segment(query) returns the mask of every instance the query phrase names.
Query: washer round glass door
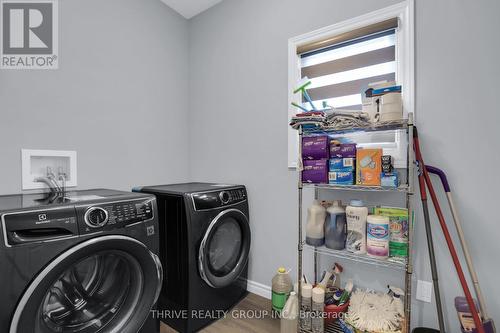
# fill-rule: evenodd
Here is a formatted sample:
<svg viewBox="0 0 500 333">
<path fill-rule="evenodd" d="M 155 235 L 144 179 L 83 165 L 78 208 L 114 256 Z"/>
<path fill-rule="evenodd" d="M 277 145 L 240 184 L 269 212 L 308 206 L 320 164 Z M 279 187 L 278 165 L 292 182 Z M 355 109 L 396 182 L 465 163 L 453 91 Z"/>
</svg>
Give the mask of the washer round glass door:
<svg viewBox="0 0 500 333">
<path fill-rule="evenodd" d="M 12 321 L 10 332 L 22 332 L 51 333 L 61 332 L 74 333 L 118 332 L 136 333 L 150 314 L 150 310 L 156 301 L 161 287 L 162 271 L 158 257 L 149 251 L 144 244 L 125 236 L 104 236 L 83 242 L 63 253 L 49 264 L 34 280 L 21 299 Z"/>
<path fill-rule="evenodd" d="M 229 285 L 235 281 L 243 271 L 248 260 L 251 240 L 251 233 L 247 217 L 240 210 L 234 209 L 229 209 L 220 213 L 213 219 L 206 232 L 200 246 L 198 262 L 200 274 L 204 281 L 212 287 L 217 288 L 221 288 Z"/>
</svg>

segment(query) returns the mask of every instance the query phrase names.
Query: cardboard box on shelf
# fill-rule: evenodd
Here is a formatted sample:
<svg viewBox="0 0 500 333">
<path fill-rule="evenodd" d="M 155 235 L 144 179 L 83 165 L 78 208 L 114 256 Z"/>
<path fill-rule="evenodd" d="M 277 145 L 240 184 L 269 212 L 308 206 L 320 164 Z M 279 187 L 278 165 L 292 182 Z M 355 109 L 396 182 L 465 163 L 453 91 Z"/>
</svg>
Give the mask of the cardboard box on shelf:
<svg viewBox="0 0 500 333">
<path fill-rule="evenodd" d="M 334 144 L 332 142 L 330 145 L 330 157 L 333 158 L 355 158 L 356 156 L 356 144 L 354 143 Z"/>
<path fill-rule="evenodd" d="M 308 137 L 303 137 L 302 142 L 302 158 L 310 160 L 329 159 L 329 138 L 326 136 L 312 136 Z"/>
<path fill-rule="evenodd" d="M 355 165 L 355 159 L 353 158 L 331 158 L 329 161 L 329 170 L 332 171 L 354 171 Z"/>
<path fill-rule="evenodd" d="M 328 183 L 328 160 L 324 159 L 320 160 L 303 160 L 302 182 L 307 183 L 311 183 L 324 184 Z"/>
<path fill-rule="evenodd" d="M 382 170 L 381 165 L 382 153 L 382 149 L 358 149 L 356 159 L 356 184 L 360 185 L 371 186 L 380 186 L 381 182 L 381 174 Z"/>
<path fill-rule="evenodd" d="M 329 173 L 329 184 L 336 185 L 353 185 L 354 183 L 354 171 L 332 171 L 330 172 Z"/>
</svg>

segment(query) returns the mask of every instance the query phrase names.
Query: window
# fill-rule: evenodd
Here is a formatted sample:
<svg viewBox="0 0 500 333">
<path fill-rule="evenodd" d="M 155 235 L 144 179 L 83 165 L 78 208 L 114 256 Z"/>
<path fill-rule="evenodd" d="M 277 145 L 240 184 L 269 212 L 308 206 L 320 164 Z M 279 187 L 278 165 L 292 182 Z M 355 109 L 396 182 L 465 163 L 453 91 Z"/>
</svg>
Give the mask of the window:
<svg viewBox="0 0 500 333">
<path fill-rule="evenodd" d="M 289 102 L 302 103 L 302 96 L 291 93 L 298 80 L 307 75 L 311 82 L 307 90 L 316 108 L 321 109 L 324 102 L 335 108 L 354 110 L 362 110 L 362 92 L 367 89 L 369 83 L 381 81 L 395 81 L 403 86 L 403 105 L 405 113 L 413 111 L 413 0 L 407 1 L 297 37 L 290 39 L 289 44 Z M 288 141 L 289 150 L 288 159 L 288 167 L 295 167 L 297 163 L 298 143 L 297 131 L 289 128 Z M 289 118 L 297 112 L 296 108 L 289 106 Z M 308 103 L 303 103 L 304 108 L 311 109 Z M 397 140 L 397 136 L 392 140 Z"/>
<path fill-rule="evenodd" d="M 359 110 L 362 108 L 362 97 L 361 92 L 367 89 L 369 83 L 386 80 L 393 82 L 396 78 L 395 41 L 395 29 L 390 29 L 360 38 L 333 45 L 327 48 L 309 52 L 300 55 L 301 61 L 301 77 L 307 76 L 311 81 L 308 92 L 317 108 L 321 108 L 323 101 L 335 108 Z M 310 108 L 309 104 L 305 104 L 306 108 Z"/>
</svg>

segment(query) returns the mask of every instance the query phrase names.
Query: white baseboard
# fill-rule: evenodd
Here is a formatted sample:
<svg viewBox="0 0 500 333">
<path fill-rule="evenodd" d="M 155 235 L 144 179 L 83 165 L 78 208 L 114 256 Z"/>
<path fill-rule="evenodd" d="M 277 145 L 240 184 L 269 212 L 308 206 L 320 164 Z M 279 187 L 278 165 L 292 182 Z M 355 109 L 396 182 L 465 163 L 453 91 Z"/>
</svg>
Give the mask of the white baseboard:
<svg viewBox="0 0 500 333">
<path fill-rule="evenodd" d="M 248 280 L 247 281 L 247 291 L 268 299 L 271 299 L 271 287 L 254 281 Z"/>
</svg>

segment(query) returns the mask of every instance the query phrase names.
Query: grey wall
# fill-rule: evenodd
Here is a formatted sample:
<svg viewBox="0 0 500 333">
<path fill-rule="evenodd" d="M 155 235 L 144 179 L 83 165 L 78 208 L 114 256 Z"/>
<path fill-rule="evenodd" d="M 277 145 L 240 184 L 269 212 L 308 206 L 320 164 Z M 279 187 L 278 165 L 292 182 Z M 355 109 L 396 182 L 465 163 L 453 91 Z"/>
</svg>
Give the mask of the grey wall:
<svg viewBox="0 0 500 333">
<path fill-rule="evenodd" d="M 489 312 L 499 325 L 500 319 L 500 286 L 495 278 L 500 272 L 498 266 L 493 263 L 500 250 L 498 239 L 500 235 L 498 209 L 500 178 L 496 176 L 500 155 L 490 153 L 500 142 L 495 125 L 500 124 L 500 114 L 494 104 L 497 94 L 495 87 L 500 71 L 498 60 L 500 56 L 500 47 L 497 34 L 500 29 L 500 22 L 495 14 L 500 11 L 500 2 L 492 0 L 471 1 L 436 1 L 432 2 L 417 0 L 416 13 L 417 20 L 416 41 L 417 122 L 421 131 L 422 143 L 428 164 L 438 165 L 447 172 L 463 222 L 466 235 L 489 307 Z M 449 321 L 456 322 L 451 298 L 460 293 L 459 285 L 442 236 L 438 234 L 435 239 L 439 247 L 438 254 L 443 291 L 447 301 L 445 305 L 450 315 Z M 419 252 L 418 269 L 420 273 L 427 264 L 426 252 Z M 426 307 L 422 313 L 423 319 L 435 317 L 433 307 Z M 467 162 L 470 157 L 474 161 L 472 165 Z M 464 87 L 462 92 L 456 87 Z M 457 328 L 449 331 L 459 332 Z"/>
<path fill-rule="evenodd" d="M 249 187 L 253 238 L 250 279 L 268 285 L 278 265 L 296 268 L 296 174 L 287 170 L 287 39 L 391 4 L 397 1 L 361 1 L 329 0 L 299 1 L 240 0 L 226 1 L 190 21 L 190 73 L 191 175 L 194 180 L 204 180 L 243 183 Z M 496 42 L 500 24 L 496 16 L 500 8 L 498 1 L 428 1 L 416 0 L 416 114 L 428 163 L 440 166 L 448 172 L 465 225 L 465 229 L 483 286 L 488 298 L 491 313 L 500 323 L 500 287 L 495 281 L 499 271 L 494 258 L 499 249 L 498 215 L 494 208 L 498 198 L 496 191 L 500 183 L 495 171 L 500 156 L 492 151 L 499 142 L 494 126 L 500 122 L 500 116 L 495 107 L 495 89 L 499 71 L 498 61 L 500 49 Z M 461 292 L 442 237 L 435 229 L 440 272 L 448 317 L 449 331 L 459 332 L 452 299 Z M 415 279 L 431 280 L 421 218 L 417 215 L 417 250 Z M 415 301 L 414 324 L 435 326 L 435 306 Z M 415 196 L 416 210 L 420 210 L 419 196 Z M 360 280 L 374 279 L 366 274 Z"/>
<path fill-rule="evenodd" d="M 188 96 L 188 22 L 158 0 L 59 0 L 60 26 L 60 69 L 53 71 L 35 71 L 1 70 L 0 75 L 0 153 L 1 159 L 0 194 L 17 193 L 21 190 L 20 148 L 40 149 L 76 150 L 78 154 L 79 188 L 106 187 L 129 190 L 132 185 L 162 183 L 185 180 L 188 176 L 187 100 Z"/>
<path fill-rule="evenodd" d="M 296 267 L 296 174 L 287 170 L 287 39 L 392 4 L 397 0 L 370 1 L 320 0 L 308 1 L 306 9 L 303 1 L 255 0 L 226 1 L 188 22 L 156 0 L 60 0 L 60 69 L 56 71 L 1 71 L 0 76 L 0 194 L 20 192 L 20 148 L 78 150 L 79 188 L 104 187 L 128 189 L 133 185 L 197 180 L 244 183 L 250 190 L 253 240 L 250 280 L 268 285 L 277 266 Z M 499 272 L 494 256 L 498 251 L 498 218 L 494 209 L 498 196 L 495 191 L 500 185 L 495 169 L 500 160 L 493 144 L 498 142 L 494 127 L 500 120 L 495 105 L 495 84 L 500 72 L 497 62 L 500 55 L 496 32 L 500 31 L 500 21 L 495 17 L 500 9 L 497 1 L 428 1 L 416 0 L 416 52 L 417 120 L 427 161 L 446 169 L 451 180 L 480 277 L 487 295 L 491 313 L 500 323 L 500 287 L 494 282 Z M 442 237 L 436 232 L 437 251 L 450 331 L 458 331 L 451 299 L 461 292 Z M 417 216 L 417 253 L 415 278 L 430 280 L 421 218 Z M 435 327 L 434 306 L 415 301 L 414 322 Z M 357 278 L 371 283 L 361 274 Z"/>
</svg>

